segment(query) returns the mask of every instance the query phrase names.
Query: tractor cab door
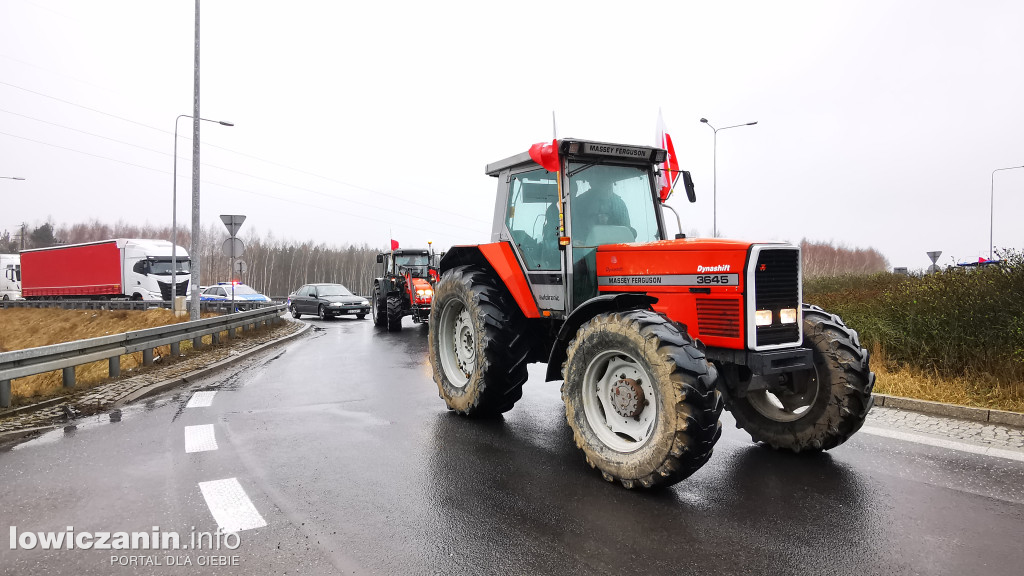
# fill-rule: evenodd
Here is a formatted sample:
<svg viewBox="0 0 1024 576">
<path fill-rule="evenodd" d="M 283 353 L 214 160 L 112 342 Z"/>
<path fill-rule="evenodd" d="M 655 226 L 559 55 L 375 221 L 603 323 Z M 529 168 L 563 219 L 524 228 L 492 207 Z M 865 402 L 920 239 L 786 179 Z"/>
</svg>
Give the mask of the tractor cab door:
<svg viewBox="0 0 1024 576">
<path fill-rule="evenodd" d="M 500 202 L 498 214 L 504 214 L 503 223 L 494 222 L 500 232 L 495 240 L 510 240 L 526 276 L 539 310 L 565 312 L 567 299 L 563 253 L 558 246 L 558 189 L 557 174 L 532 165 L 504 171 L 499 178 L 498 202 Z"/>
<path fill-rule="evenodd" d="M 609 244 L 657 241 L 664 238 L 664 227 L 660 213 L 655 207 L 658 201 L 654 175 L 648 165 L 626 165 L 587 163 L 570 161 L 567 165 L 564 201 L 568 204 L 566 223 L 571 241 L 567 254 L 572 266 L 569 281 L 571 292 L 571 310 L 598 295 L 596 253 L 599 246 Z"/>
</svg>

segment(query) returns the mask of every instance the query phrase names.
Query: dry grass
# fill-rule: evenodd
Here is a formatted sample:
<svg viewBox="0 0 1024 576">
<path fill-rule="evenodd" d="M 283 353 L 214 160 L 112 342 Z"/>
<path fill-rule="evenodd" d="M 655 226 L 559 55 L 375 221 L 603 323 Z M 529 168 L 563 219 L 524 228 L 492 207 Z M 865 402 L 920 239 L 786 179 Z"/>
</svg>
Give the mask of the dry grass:
<svg viewBox="0 0 1024 576">
<path fill-rule="evenodd" d="M 944 377 L 933 371 L 929 372 L 915 367 L 900 366 L 885 359 L 884 354 L 878 352 L 877 348 L 872 354 L 871 366 L 876 375 L 875 392 L 889 395 L 976 407 L 1020 412 L 1024 412 L 1024 382 L 1009 383 L 1001 382 L 990 374 L 981 374 L 968 377 Z"/>
<path fill-rule="evenodd" d="M 187 316 L 176 318 L 171 311 L 162 309 L 139 311 L 118 310 L 112 311 L 11 308 L 0 310 L 0 352 L 29 348 L 167 325 L 188 320 Z M 60 370 L 12 380 L 12 404 L 26 404 L 65 393 Z M 76 367 L 76 390 L 90 388 L 108 379 L 108 364 L 106 360 Z M 141 351 L 120 357 L 122 375 L 134 374 L 143 369 Z M 170 346 L 155 348 L 154 357 L 167 358 L 170 353 Z M 191 350 L 191 341 L 181 342 L 181 353 Z M 212 341 L 207 335 L 203 340 L 207 345 Z M 214 314 L 203 314 L 208 317 Z"/>
</svg>

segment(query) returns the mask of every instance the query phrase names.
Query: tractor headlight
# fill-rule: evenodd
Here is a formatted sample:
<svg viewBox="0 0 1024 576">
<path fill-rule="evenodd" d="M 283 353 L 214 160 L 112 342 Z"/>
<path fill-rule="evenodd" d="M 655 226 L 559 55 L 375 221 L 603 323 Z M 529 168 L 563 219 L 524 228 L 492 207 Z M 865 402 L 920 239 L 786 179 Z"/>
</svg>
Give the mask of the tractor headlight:
<svg viewBox="0 0 1024 576">
<path fill-rule="evenodd" d="M 417 289 L 416 292 L 417 296 L 424 297 L 428 297 L 432 296 L 433 291 L 431 290 L 433 289 Z"/>
<path fill-rule="evenodd" d="M 797 322 L 797 310 L 793 308 L 788 309 L 784 309 L 780 310 L 780 322 L 783 324 L 793 324 Z"/>
<path fill-rule="evenodd" d="M 755 322 L 756 326 L 770 326 L 772 323 L 772 310 L 757 310 L 755 313 Z"/>
</svg>

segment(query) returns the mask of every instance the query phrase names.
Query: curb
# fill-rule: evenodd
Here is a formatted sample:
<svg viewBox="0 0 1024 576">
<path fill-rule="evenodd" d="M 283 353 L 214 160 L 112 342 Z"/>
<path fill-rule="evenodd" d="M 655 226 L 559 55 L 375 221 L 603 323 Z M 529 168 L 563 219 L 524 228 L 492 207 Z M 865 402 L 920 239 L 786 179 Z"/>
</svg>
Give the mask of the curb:
<svg viewBox="0 0 1024 576">
<path fill-rule="evenodd" d="M 156 383 L 135 391 L 118 399 L 110 406 L 109 410 L 119 409 L 132 402 L 159 394 L 165 391 L 211 375 L 239 361 L 273 346 L 284 343 L 305 333 L 312 328 L 312 324 L 305 323 L 304 327 L 293 333 L 276 340 L 268 342 L 227 358 L 203 368 L 174 379 Z"/>
<path fill-rule="evenodd" d="M 963 406 L 930 401 L 913 399 L 874 393 L 874 405 L 889 408 L 908 410 L 922 413 L 966 420 L 1024 428 L 1024 413 Z"/>
</svg>

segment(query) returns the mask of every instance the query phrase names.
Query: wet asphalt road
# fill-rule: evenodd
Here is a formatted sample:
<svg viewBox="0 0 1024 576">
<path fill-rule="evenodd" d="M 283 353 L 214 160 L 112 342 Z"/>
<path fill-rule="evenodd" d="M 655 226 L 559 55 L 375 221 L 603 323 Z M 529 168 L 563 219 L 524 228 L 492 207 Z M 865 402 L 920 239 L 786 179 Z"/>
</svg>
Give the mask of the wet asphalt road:
<svg viewBox="0 0 1024 576">
<path fill-rule="evenodd" d="M 0 574 L 226 573 L 549 574 L 1020 574 L 1024 559 L 1024 463 L 861 434 L 829 454 L 795 457 L 756 446 L 723 414 L 724 434 L 710 463 L 685 482 L 658 493 L 631 492 L 603 481 L 572 443 L 556 383 L 543 383 L 542 367 L 533 365 L 523 400 L 502 420 L 481 423 L 450 415 L 437 395 L 426 357 L 426 330 L 406 319 L 404 332 L 389 335 L 360 320 L 311 321 L 318 330 L 217 378 L 125 410 L 120 422 L 96 416 L 0 453 L 0 528 L 24 531 L 149 531 L 154 526 L 184 534 L 217 528 L 197 483 L 235 477 L 267 525 L 239 533 L 239 549 L 217 553 L 237 556 L 239 567 L 197 566 L 207 552 L 40 550 L 11 550 L 8 535 L 0 535 Z M 213 424 L 217 450 L 185 453 L 184 427 Z M 191 567 L 110 565 L 115 554 L 192 560 Z M 210 407 L 184 408 L 193 389 L 218 390 Z"/>
</svg>

